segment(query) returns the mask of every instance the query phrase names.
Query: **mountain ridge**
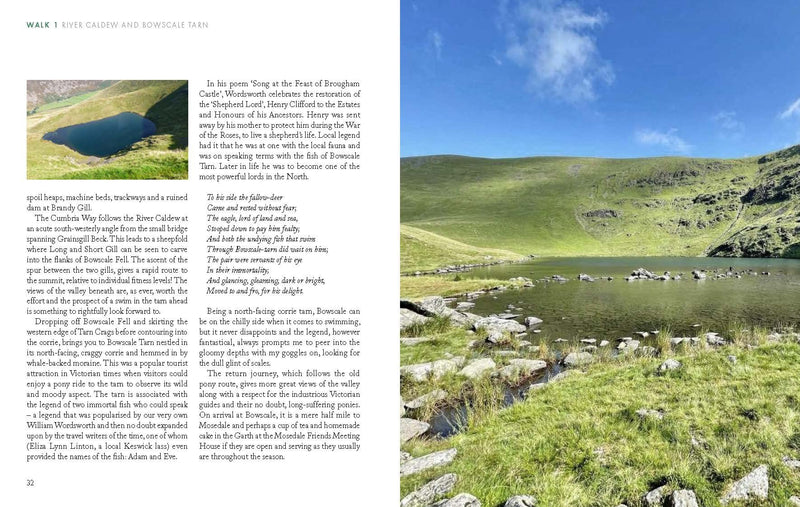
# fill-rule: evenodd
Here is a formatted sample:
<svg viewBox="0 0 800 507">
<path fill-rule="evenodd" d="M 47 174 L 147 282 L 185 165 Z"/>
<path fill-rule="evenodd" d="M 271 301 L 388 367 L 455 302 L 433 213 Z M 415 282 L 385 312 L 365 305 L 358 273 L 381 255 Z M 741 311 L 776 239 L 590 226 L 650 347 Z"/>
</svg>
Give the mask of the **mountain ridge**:
<svg viewBox="0 0 800 507">
<path fill-rule="evenodd" d="M 570 256 L 610 255 L 699 255 L 759 257 L 800 257 L 800 144 L 761 156 L 732 159 L 670 157 L 611 159 L 588 157 L 537 157 L 496 159 L 448 155 L 432 155 L 401 158 L 401 223 L 478 248 L 500 249 L 523 255 Z M 430 259 L 419 258 L 420 264 L 430 265 Z"/>
</svg>

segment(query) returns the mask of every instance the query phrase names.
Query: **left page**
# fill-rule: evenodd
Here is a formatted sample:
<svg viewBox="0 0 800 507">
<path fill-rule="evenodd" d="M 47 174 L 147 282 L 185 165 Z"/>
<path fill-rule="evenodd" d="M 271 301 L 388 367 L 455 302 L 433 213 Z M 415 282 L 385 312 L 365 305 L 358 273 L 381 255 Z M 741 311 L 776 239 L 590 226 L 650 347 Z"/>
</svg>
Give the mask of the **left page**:
<svg viewBox="0 0 800 507">
<path fill-rule="evenodd" d="M 3 85 L 9 120 L 3 127 L 8 177 L 1 199 L 8 226 L 2 261 L 9 274 L 3 378 L 3 489 L 17 505 L 76 505 L 250 502 L 346 505 L 372 505 L 396 498 L 398 486 L 396 398 L 398 353 L 385 339 L 396 330 L 399 200 L 399 15 L 396 3 L 306 1 L 277 5 L 243 2 L 194 4 L 191 9 L 151 1 L 130 7 L 48 2 L 8 11 L 3 19 L 5 46 L 14 48 Z"/>
</svg>

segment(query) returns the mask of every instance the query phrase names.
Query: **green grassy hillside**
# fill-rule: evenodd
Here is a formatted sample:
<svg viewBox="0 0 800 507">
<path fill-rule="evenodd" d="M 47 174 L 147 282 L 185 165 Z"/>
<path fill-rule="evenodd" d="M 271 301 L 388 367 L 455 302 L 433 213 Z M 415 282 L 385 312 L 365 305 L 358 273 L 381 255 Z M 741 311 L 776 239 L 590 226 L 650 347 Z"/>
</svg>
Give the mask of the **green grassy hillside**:
<svg viewBox="0 0 800 507">
<path fill-rule="evenodd" d="M 28 179 L 184 179 L 188 176 L 187 127 L 188 85 L 186 81 L 120 81 L 71 106 L 54 109 L 40 107 L 41 112 L 27 116 L 27 155 Z M 61 127 L 83 123 L 115 115 L 122 112 L 133 112 L 149 118 L 156 124 L 156 134 L 140 141 L 126 150 L 105 158 L 83 156 L 67 147 L 43 140 L 42 136 Z"/>
<path fill-rule="evenodd" d="M 452 156 L 411 157 L 401 160 L 401 223 L 479 248 L 503 249 L 522 255 L 562 256 L 671 255 L 798 256 L 800 196 L 800 146 L 765 156 L 732 160 L 684 158 L 614 159 L 543 157 L 515 159 L 487 159 Z M 405 251 L 404 266 L 424 265 L 430 260 L 420 255 L 416 261 Z"/>
<path fill-rule="evenodd" d="M 490 263 L 505 260 L 521 260 L 523 257 L 515 253 L 503 250 L 473 247 L 469 245 L 406 225 L 401 225 L 400 231 L 401 247 L 401 272 L 407 272 L 412 270 L 431 270 L 449 264 L 463 265 L 468 264 Z"/>
</svg>

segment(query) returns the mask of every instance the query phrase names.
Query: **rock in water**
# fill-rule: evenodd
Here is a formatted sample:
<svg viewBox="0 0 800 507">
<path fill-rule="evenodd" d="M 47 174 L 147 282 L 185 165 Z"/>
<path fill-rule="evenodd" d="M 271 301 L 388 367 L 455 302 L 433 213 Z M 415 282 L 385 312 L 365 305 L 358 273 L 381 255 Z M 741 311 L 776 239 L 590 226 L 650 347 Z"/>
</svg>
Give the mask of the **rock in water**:
<svg viewBox="0 0 800 507">
<path fill-rule="evenodd" d="M 766 464 L 762 464 L 755 469 L 746 476 L 733 484 L 725 495 L 720 499 L 720 503 L 725 505 L 732 501 L 754 499 L 767 499 L 769 487 L 768 474 L 768 468 Z"/>
<path fill-rule="evenodd" d="M 672 493 L 672 507 L 698 507 L 697 499 L 695 493 L 691 490 L 679 490 Z"/>
<path fill-rule="evenodd" d="M 400 507 L 425 507 L 434 502 L 437 498 L 445 495 L 451 491 L 455 485 L 458 477 L 454 474 L 450 473 L 442 476 L 434 480 L 427 483 L 419 489 L 411 493 L 402 499 L 400 503 Z"/>
<path fill-rule="evenodd" d="M 449 464 L 453 461 L 457 453 L 456 448 L 446 450 L 437 452 L 409 460 L 402 464 L 400 468 L 400 477 L 402 477 L 423 471 L 432 468 Z"/>
<path fill-rule="evenodd" d="M 531 327 L 536 326 L 544 322 L 543 321 L 543 320 L 537 317 L 533 316 L 527 316 L 524 321 L 526 326 Z"/>
<path fill-rule="evenodd" d="M 517 495 L 510 498 L 505 502 L 504 507 L 533 507 L 537 505 L 537 501 L 535 497 L 530 495 Z"/>
<path fill-rule="evenodd" d="M 483 329 L 488 333 L 495 331 L 513 333 L 522 333 L 526 331 L 526 327 L 516 321 L 501 319 L 497 317 L 483 317 L 473 323 L 473 327 L 476 331 Z"/>
</svg>

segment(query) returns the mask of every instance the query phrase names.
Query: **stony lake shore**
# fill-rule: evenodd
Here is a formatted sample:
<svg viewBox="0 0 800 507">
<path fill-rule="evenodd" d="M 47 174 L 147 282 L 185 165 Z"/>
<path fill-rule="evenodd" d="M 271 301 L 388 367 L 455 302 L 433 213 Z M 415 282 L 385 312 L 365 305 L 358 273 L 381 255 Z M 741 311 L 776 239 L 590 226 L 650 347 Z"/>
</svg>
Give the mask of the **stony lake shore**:
<svg viewBox="0 0 800 507">
<path fill-rule="evenodd" d="M 787 346 L 794 355 L 800 347 L 800 336 L 790 329 L 770 330 L 761 329 L 715 330 L 699 328 L 693 336 L 673 336 L 666 330 L 642 329 L 623 337 L 533 343 L 542 320 L 534 315 L 521 315 L 511 306 L 506 312 L 484 316 L 473 314 L 470 299 L 507 289 L 499 286 L 466 294 L 459 298 L 427 297 L 417 301 L 401 300 L 400 317 L 401 369 L 400 425 L 402 506 L 477 506 L 484 505 L 514 507 L 537 505 L 724 505 L 739 502 L 760 502 L 771 505 L 800 505 L 800 459 L 790 451 L 800 452 L 800 405 L 789 409 L 788 429 L 781 426 L 780 431 L 797 435 L 798 444 L 762 463 L 732 465 L 708 480 L 637 478 L 614 493 L 612 483 L 595 499 L 585 498 L 582 491 L 572 500 L 553 501 L 547 488 L 489 487 L 471 469 L 489 465 L 474 460 L 476 455 L 495 454 L 498 450 L 477 450 L 469 445 L 488 426 L 499 432 L 498 440 L 510 439 L 511 445 L 527 446 L 525 438 L 504 436 L 506 432 L 518 432 L 520 427 L 493 421 L 531 410 L 540 398 L 558 397 L 558 390 L 571 391 L 577 385 L 589 383 L 592 377 L 630 376 L 632 369 L 642 372 L 636 382 L 682 383 L 686 375 L 695 375 L 710 362 L 714 368 L 727 368 L 739 375 L 753 375 L 750 355 L 768 354 Z M 673 405 L 663 403 L 625 407 L 625 423 L 642 432 L 665 432 L 661 425 L 682 424 Z M 766 272 L 723 270 L 695 270 L 687 274 L 657 274 L 641 268 L 632 272 L 627 281 L 731 278 L 770 275 Z M 708 451 L 712 439 L 691 428 L 685 443 L 687 449 Z M 530 287 L 537 283 L 565 283 L 568 279 L 555 275 L 542 280 L 512 279 L 515 287 Z M 457 419 L 445 432 L 436 429 L 434 419 L 443 412 Z M 609 459 L 603 445 L 593 450 L 590 460 L 602 463 Z M 515 476 L 525 462 L 510 457 L 507 472 Z M 579 275 L 579 283 L 601 282 L 611 277 Z M 466 470 L 464 479 L 447 469 Z M 800 386 L 796 386 L 790 396 L 800 398 Z M 605 465 L 604 473 L 613 476 L 614 470 Z M 533 476 L 529 483 L 542 482 Z M 510 491 L 503 498 L 498 491 Z M 478 490 L 468 490 L 473 483 Z"/>
</svg>

